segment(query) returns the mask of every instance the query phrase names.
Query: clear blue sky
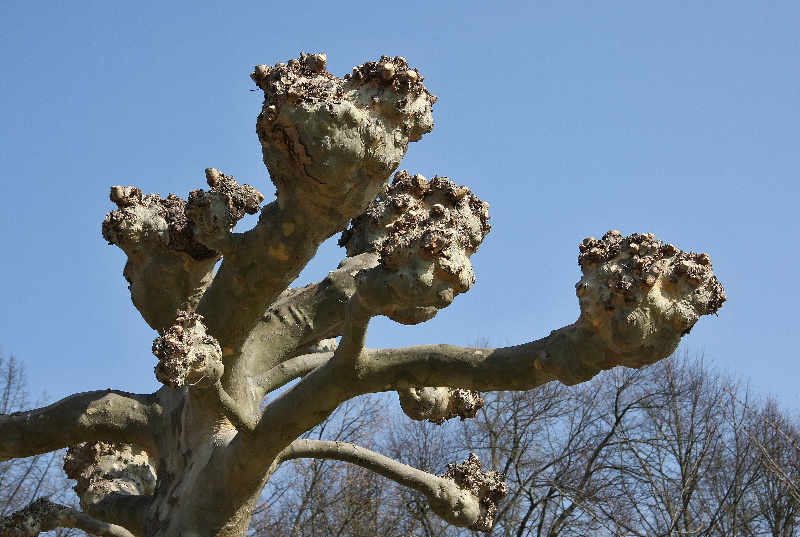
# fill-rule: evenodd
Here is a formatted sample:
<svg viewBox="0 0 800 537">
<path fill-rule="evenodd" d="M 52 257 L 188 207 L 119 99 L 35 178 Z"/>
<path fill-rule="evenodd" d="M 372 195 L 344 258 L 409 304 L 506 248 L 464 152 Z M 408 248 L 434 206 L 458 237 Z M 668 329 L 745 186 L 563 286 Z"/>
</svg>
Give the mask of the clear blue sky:
<svg viewBox="0 0 800 537">
<path fill-rule="evenodd" d="M 426 77 L 426 86 L 440 98 L 434 108 L 435 130 L 410 148 L 402 167 L 426 176 L 447 175 L 491 204 L 493 230 L 473 259 L 479 282 L 430 323 L 406 328 L 381 318 L 371 327 L 368 346 L 379 347 L 438 342 L 468 344 L 485 337 L 495 346 L 537 339 L 577 318 L 578 243 L 616 228 L 624 233 L 649 232 L 684 249 L 708 252 L 730 299 L 717 318 L 703 318 L 684 343 L 788 406 L 799 407 L 800 362 L 796 345 L 799 321 L 795 284 L 798 269 L 800 138 L 800 2 L 484 2 L 439 0 L 391 2 L 4 2 L 0 12 L 0 160 L 4 174 L 0 191 L 0 349 L 26 361 L 32 393 L 47 389 L 53 399 L 77 391 L 110 387 L 140 392 L 157 389 L 150 346 L 154 336 L 131 305 L 122 273 L 124 254 L 101 239 L 100 225 L 110 205 L 107 188 L 116 184 L 137 186 L 148 192 L 185 194 L 204 185 L 204 167 L 215 167 L 270 194 L 273 190 L 262 163 L 254 126 L 262 102 L 248 76 L 255 64 L 287 61 L 302 52 L 327 52 L 329 71 L 342 76 L 357 64 L 387 55 L 402 55 Z M 328 243 L 303 276 L 306 282 L 323 278 L 344 253 Z"/>
</svg>

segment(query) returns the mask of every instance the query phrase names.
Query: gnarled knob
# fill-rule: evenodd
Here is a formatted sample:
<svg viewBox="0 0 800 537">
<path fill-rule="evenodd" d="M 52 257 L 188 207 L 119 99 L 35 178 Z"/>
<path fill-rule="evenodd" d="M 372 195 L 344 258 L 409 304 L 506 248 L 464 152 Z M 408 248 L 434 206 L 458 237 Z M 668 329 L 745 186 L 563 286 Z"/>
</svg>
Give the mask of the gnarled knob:
<svg viewBox="0 0 800 537">
<path fill-rule="evenodd" d="M 406 170 L 396 174 L 392 184 L 385 192 L 364 214 L 353 220 L 351 227 L 343 233 L 340 244 L 346 247 L 349 257 L 370 251 L 380 253 L 382 265 L 365 273 L 359 286 L 359 295 L 368 307 L 403 324 L 414 324 L 430 319 L 442 308 L 450 304 L 455 296 L 470 289 L 476 279 L 469 257 L 475 252 L 490 229 L 487 204 L 473 195 L 467 187 L 457 185 L 446 177 L 434 177 L 430 182 L 420 175 L 411 176 Z"/>
<path fill-rule="evenodd" d="M 224 366 L 221 359 L 222 353 L 220 346 L 216 339 L 207 334 L 200 315 L 190 312 L 179 311 L 175 322 L 164 335 L 154 340 L 152 352 L 159 360 L 155 373 L 159 381 L 173 388 L 188 386 L 209 387 L 221 378 L 224 371 Z"/>
<path fill-rule="evenodd" d="M 323 54 L 301 54 L 301 58 L 272 66 L 258 65 L 251 77 L 264 92 L 264 105 L 257 122 L 257 131 L 262 147 L 264 161 L 276 186 L 279 203 L 302 203 L 306 206 L 325 208 L 318 217 L 330 218 L 338 214 L 342 228 L 350 218 L 361 213 L 379 193 L 404 156 L 409 142 L 418 140 L 433 127 L 431 108 L 436 99 L 424 86 L 418 72 L 409 68 L 405 59 L 384 57 L 378 62 L 368 62 L 354 69 L 353 74 L 340 79 L 325 71 L 327 57 Z"/>
<path fill-rule="evenodd" d="M 723 287 L 714 275 L 709 255 L 685 252 L 670 244 L 665 244 L 650 234 L 634 234 L 624 238 L 618 231 L 610 231 L 600 240 L 589 238 L 583 241 L 579 258 L 583 276 L 576 287 L 581 309 L 580 323 L 595 331 L 605 342 L 619 364 L 634 367 L 652 363 L 671 354 L 678 344 L 681 337 L 690 331 L 701 315 L 716 313 L 726 299 Z"/>
</svg>

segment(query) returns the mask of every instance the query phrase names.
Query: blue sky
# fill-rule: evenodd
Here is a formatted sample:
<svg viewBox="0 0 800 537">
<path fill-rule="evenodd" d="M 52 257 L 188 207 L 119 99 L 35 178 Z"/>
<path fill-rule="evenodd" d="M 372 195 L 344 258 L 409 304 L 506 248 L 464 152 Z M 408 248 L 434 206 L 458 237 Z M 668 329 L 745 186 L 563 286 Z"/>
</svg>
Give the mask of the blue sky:
<svg viewBox="0 0 800 537">
<path fill-rule="evenodd" d="M 205 185 L 203 169 L 211 166 L 272 194 L 253 126 L 262 101 L 248 76 L 255 64 L 287 61 L 302 52 L 326 52 L 329 71 L 342 77 L 355 65 L 387 55 L 402 55 L 426 77 L 426 86 L 440 98 L 434 107 L 435 130 L 410 148 L 402 167 L 415 174 L 448 176 L 491 204 L 493 230 L 473 259 L 478 279 L 473 289 L 427 324 L 408 328 L 380 318 L 370 328 L 368 346 L 380 347 L 439 342 L 468 345 L 483 337 L 495 346 L 531 341 L 575 320 L 579 311 L 573 288 L 580 274 L 576 259 L 580 240 L 616 229 L 624 233 L 649 232 L 684 249 L 708 252 L 730 299 L 717 318 L 704 318 L 684 341 L 688 350 L 702 352 L 722 369 L 751 382 L 756 392 L 773 394 L 786 406 L 799 408 L 800 362 L 795 344 L 800 319 L 793 284 L 798 266 L 800 139 L 800 5 L 795 2 L 486 2 L 432 0 L 395 2 L 5 2 L 0 9 L 0 162 L 4 168 L 0 217 L 0 350 L 26 361 L 33 395 L 46 388 L 52 398 L 101 387 L 150 392 L 157 388 L 150 349 L 154 335 L 131 305 L 122 273 L 124 254 L 101 239 L 100 224 L 109 209 L 108 188 L 117 184 L 137 186 L 147 192 L 186 194 Z M 302 283 L 321 279 L 344 255 L 333 240 L 304 272 Z"/>
</svg>

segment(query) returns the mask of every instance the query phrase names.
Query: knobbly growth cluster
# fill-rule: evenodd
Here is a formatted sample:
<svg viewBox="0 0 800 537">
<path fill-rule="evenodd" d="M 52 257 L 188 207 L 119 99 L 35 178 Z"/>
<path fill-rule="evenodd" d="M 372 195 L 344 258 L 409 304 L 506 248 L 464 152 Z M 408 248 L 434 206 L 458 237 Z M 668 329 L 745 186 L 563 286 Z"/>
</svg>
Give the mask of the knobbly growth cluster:
<svg viewBox="0 0 800 537">
<path fill-rule="evenodd" d="M 346 247 L 348 257 L 371 252 L 379 255 L 380 265 L 361 277 L 360 296 L 374 295 L 370 306 L 376 314 L 381 314 L 403 324 L 416 324 L 430 319 L 442 308 L 450 304 L 457 294 L 468 291 L 476 279 L 469 258 L 477 249 L 490 229 L 487 204 L 471 194 L 468 188 L 458 186 L 447 178 L 435 176 L 429 183 L 422 175 L 411 176 L 406 170 L 396 173 L 392 184 L 342 235 L 339 244 Z"/>
<path fill-rule="evenodd" d="M 431 130 L 435 97 L 426 89 L 422 75 L 403 58 L 385 56 L 357 67 L 342 79 L 327 72 L 325 54 L 303 54 L 287 63 L 257 66 L 250 77 L 265 94 L 255 127 L 276 196 L 266 203 L 260 191 L 214 168 L 205 169 L 206 189 L 191 190 L 186 198 L 145 194 L 133 186 L 113 186 L 110 200 L 118 206 L 103 221 L 103 236 L 128 257 L 123 273 L 142 319 L 159 334 L 153 345 L 155 375 L 164 387 L 149 395 L 106 390 L 76 394 L 47 407 L 0 417 L 0 460 L 29 456 L 71 446 L 64 470 L 76 480 L 81 512 L 42 500 L 0 522 L 0 536 L 32 535 L 60 526 L 75 526 L 98 535 L 244 537 L 263 488 L 278 467 L 294 459 L 333 459 L 359 465 L 424 495 L 434 512 L 451 524 L 487 531 L 507 488 L 500 473 L 484 467 L 474 454 L 464 463 L 440 462 L 446 472 L 436 476 L 355 444 L 304 437 L 346 400 L 376 392 L 397 392 L 403 411 L 413 420 L 470 419 L 485 405 L 480 391 L 533 389 L 552 380 L 574 385 L 618 364 L 637 368 L 667 357 L 702 315 L 715 313 L 726 298 L 705 254 L 686 253 L 647 234 L 624 237 L 615 231 L 581 244 L 579 260 L 584 275 L 576 287 L 582 313 L 576 322 L 523 345 L 492 349 L 437 345 L 384 349 L 365 347 L 369 321 L 380 314 L 405 325 L 426 322 L 474 285 L 476 278 L 470 259 L 489 231 L 488 205 L 459 183 L 438 175 L 430 179 L 397 169 L 409 145 Z M 289 286 L 325 240 L 338 235 L 346 251 L 340 264 L 321 281 L 298 289 Z M 235 224 L 246 214 L 260 214 L 253 229 L 235 233 Z"/>
<path fill-rule="evenodd" d="M 497 504 L 507 493 L 507 484 L 503 481 L 504 477 L 501 473 L 494 471 L 487 472 L 482 470 L 482 464 L 475 454 L 470 454 L 468 460 L 458 464 L 448 464 L 448 470 L 441 476 L 452 480 L 461 488 L 467 490 L 480 499 L 479 505 L 480 512 L 476 520 L 469 528 L 482 531 L 488 531 L 492 528 L 494 516 L 497 510 Z"/>
<path fill-rule="evenodd" d="M 204 387 L 215 384 L 223 375 L 224 366 L 221 360 L 221 349 L 217 341 L 206 333 L 205 328 L 201 322 L 202 317 L 194 313 L 179 311 L 174 325 L 167 330 L 164 335 L 157 338 L 153 344 L 153 354 L 160 360 L 155 369 L 157 379 L 165 385 L 174 388 L 190 385 Z"/>
</svg>

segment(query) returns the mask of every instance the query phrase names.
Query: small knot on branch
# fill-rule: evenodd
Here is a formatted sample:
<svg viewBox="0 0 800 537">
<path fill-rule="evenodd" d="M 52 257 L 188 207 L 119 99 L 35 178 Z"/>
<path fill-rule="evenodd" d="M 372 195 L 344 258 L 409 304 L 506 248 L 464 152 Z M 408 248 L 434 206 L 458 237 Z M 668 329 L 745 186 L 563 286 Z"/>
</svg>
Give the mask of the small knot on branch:
<svg viewBox="0 0 800 537">
<path fill-rule="evenodd" d="M 185 211 L 187 218 L 195 225 L 195 233 L 197 240 L 206 244 L 209 248 L 220 249 L 224 246 L 219 240 L 226 238 L 239 220 L 246 214 L 254 214 L 258 212 L 260 204 L 264 198 L 261 192 L 249 185 L 239 185 L 233 176 L 228 176 L 213 168 L 208 168 L 205 173 L 210 190 L 197 189 L 190 192 Z"/>
<path fill-rule="evenodd" d="M 391 87 L 396 92 L 400 94 L 421 94 L 426 91 L 422 83 L 424 79 L 417 69 L 411 69 L 406 59 L 400 56 L 392 57 L 383 55 L 378 62 L 368 62 L 353 68 L 352 74 L 346 75 L 345 79 L 356 83 L 380 85 Z M 434 103 L 436 96 L 432 96 Z"/>
<path fill-rule="evenodd" d="M 477 413 L 485 405 L 484 400 L 477 391 L 442 387 L 417 387 L 398 390 L 401 407 L 405 414 L 412 419 L 418 421 L 427 420 L 436 424 L 441 424 L 450 419 L 457 418 L 463 420 L 476 417 Z"/>
</svg>

